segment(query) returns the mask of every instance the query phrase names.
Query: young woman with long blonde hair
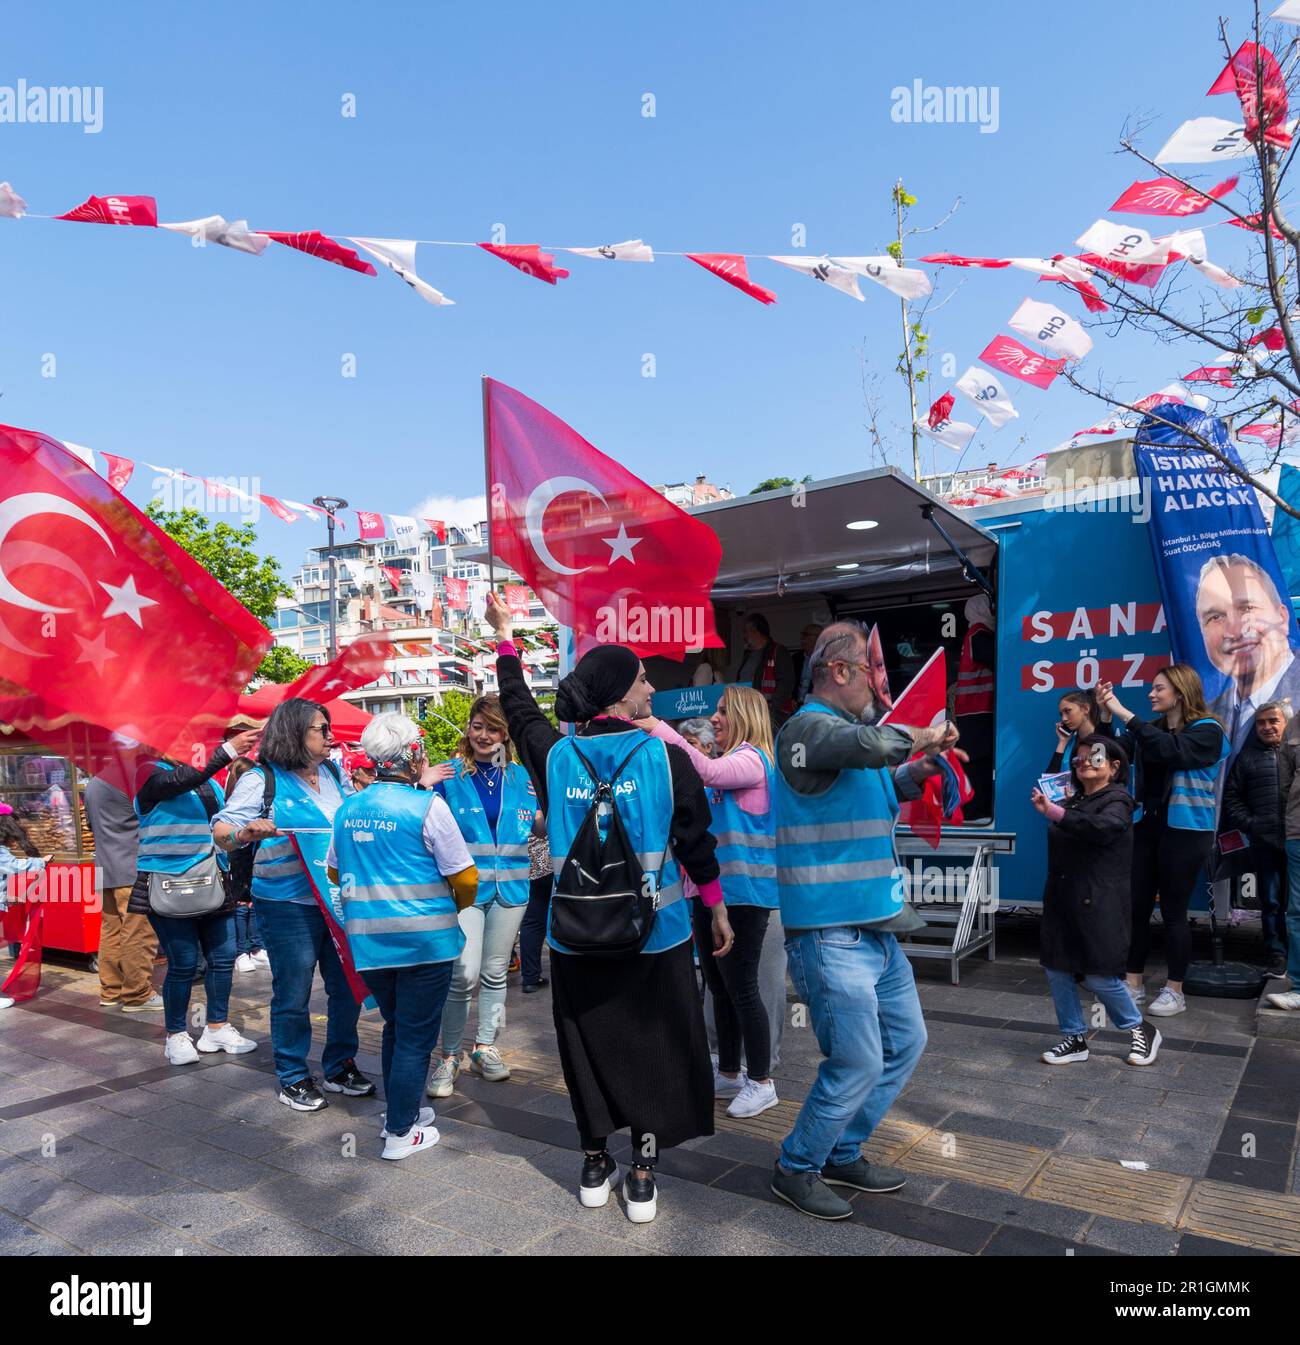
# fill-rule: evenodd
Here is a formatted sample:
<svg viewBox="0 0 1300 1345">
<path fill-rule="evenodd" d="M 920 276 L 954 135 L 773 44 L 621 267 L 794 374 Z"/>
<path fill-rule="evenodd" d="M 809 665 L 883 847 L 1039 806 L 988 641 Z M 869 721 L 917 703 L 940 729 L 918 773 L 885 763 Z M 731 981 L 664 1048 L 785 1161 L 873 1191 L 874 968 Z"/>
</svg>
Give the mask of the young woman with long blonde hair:
<svg viewBox="0 0 1300 1345">
<path fill-rule="evenodd" d="M 734 945 L 726 957 L 714 957 L 710 914 L 699 900 L 692 902 L 701 967 L 713 998 L 718 1044 L 715 1096 L 730 1097 L 729 1116 L 750 1117 L 776 1106 L 778 1099 L 770 1074 L 771 1030 L 759 987 L 759 963 L 768 921 L 778 904 L 775 864 L 775 831 L 771 802 L 774 749 L 770 714 L 765 697 L 749 686 L 731 686 L 724 692 L 712 720 L 719 755 L 709 758 L 661 720 L 637 721 L 655 736 L 686 749 L 708 791 L 724 898 L 735 935 Z M 742 1044 L 748 1071 L 739 1068 Z"/>
</svg>

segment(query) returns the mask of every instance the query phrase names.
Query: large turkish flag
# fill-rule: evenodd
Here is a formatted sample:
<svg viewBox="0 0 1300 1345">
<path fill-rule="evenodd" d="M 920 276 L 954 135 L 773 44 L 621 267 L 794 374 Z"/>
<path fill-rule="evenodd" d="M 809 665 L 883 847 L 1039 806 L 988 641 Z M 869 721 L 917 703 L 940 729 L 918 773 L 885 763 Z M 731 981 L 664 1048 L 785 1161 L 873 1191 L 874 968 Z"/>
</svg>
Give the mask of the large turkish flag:
<svg viewBox="0 0 1300 1345">
<path fill-rule="evenodd" d="M 554 619 L 573 629 L 580 654 L 597 642 L 627 644 L 641 656 L 662 655 L 681 660 L 688 649 L 723 645 L 715 629 L 710 593 L 721 561 L 721 545 L 715 533 L 601 452 L 548 410 L 507 385 L 485 378 L 489 499 L 493 551 L 525 579 Z"/>
<path fill-rule="evenodd" d="M 271 642 L 271 636 L 252 615 L 176 543 L 59 442 L 35 432 L 0 425 L 0 718 L 39 741 L 58 746 L 93 772 L 118 756 L 114 734 L 180 760 L 192 761 L 218 740 L 246 685 Z"/>
</svg>

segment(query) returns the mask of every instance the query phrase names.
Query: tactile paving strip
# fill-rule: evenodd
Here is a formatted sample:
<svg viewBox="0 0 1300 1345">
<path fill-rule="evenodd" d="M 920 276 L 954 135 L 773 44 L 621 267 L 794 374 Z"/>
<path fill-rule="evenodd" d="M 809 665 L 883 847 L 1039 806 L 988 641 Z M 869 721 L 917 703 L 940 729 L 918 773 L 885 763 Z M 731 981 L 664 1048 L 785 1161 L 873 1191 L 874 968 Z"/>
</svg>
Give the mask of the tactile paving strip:
<svg viewBox="0 0 1300 1345">
<path fill-rule="evenodd" d="M 1031 1197 L 1121 1219 L 1175 1226 L 1192 1185 L 1191 1178 L 1161 1172 L 1128 1170 L 1111 1160 L 1064 1154 L 1052 1154 L 1024 1194 Z"/>
<path fill-rule="evenodd" d="M 929 1129 L 898 1160 L 900 1166 L 938 1176 L 1021 1193 L 1042 1164 L 1047 1154 L 1045 1150 L 1024 1144 Z"/>
<path fill-rule="evenodd" d="M 1300 1197 L 1248 1189 L 1233 1185 L 1204 1181 L 1196 1183 L 1178 1226 L 1187 1231 L 1256 1248 L 1300 1255 Z"/>
</svg>

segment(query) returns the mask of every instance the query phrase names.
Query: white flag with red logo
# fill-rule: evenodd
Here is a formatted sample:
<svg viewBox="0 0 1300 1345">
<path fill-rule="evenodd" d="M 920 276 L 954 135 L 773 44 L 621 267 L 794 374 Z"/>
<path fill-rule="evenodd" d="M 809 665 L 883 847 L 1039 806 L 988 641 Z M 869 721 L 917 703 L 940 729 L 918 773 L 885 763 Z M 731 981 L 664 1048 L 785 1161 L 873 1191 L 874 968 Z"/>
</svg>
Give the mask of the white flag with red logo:
<svg viewBox="0 0 1300 1345">
<path fill-rule="evenodd" d="M 359 527 L 359 537 L 363 540 L 383 539 L 386 535 L 382 515 L 378 513 L 357 510 L 357 515 Z"/>
<path fill-rule="evenodd" d="M 830 286 L 859 301 L 864 299 L 853 271 L 827 258 L 814 258 L 799 256 L 769 256 L 768 259 Z"/>
<path fill-rule="evenodd" d="M 836 257 L 829 259 L 853 272 L 877 283 L 906 300 L 916 299 L 930 294 L 932 287 L 928 276 L 920 270 L 903 267 L 890 255 L 857 257 Z"/>
<path fill-rule="evenodd" d="M 1013 338 L 1005 336 L 997 336 L 978 357 L 985 362 L 1041 389 L 1047 388 L 1068 361 L 1064 359 L 1051 359 L 1032 350 Z"/>
<path fill-rule="evenodd" d="M 1069 358 L 1083 358 L 1092 349 L 1092 340 L 1081 324 L 1051 304 L 1026 298 L 1008 321 L 1012 329 L 1040 343 L 1056 354 Z"/>
<path fill-rule="evenodd" d="M 999 428 L 1019 415 L 1005 388 L 995 375 L 972 365 L 954 385 L 957 390 L 974 402 L 994 427 Z"/>
</svg>

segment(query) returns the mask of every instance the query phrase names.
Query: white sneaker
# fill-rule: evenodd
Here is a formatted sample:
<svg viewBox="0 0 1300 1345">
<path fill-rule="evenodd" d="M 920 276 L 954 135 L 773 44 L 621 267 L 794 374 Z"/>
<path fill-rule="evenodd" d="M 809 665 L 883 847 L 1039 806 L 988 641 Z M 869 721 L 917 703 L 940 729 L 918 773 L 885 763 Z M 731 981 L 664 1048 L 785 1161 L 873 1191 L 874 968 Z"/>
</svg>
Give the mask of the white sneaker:
<svg viewBox="0 0 1300 1345">
<path fill-rule="evenodd" d="M 160 994 L 155 993 L 145 1002 L 138 1004 L 122 1004 L 122 1012 L 127 1014 L 149 1011 L 161 1010 L 164 1006 L 164 1002 Z"/>
<path fill-rule="evenodd" d="M 714 1071 L 714 1096 L 718 1098 L 735 1098 L 742 1090 L 746 1081 L 746 1076 L 742 1071 L 734 1079 L 720 1073 L 715 1064 Z"/>
<path fill-rule="evenodd" d="M 257 970 L 257 965 L 252 954 L 248 953 L 243 953 L 236 958 L 235 965 L 235 970 L 241 973 L 250 973 Z"/>
<path fill-rule="evenodd" d="M 1146 1012 L 1153 1016 L 1172 1016 L 1185 1011 L 1186 1007 L 1185 997 L 1182 993 L 1173 991 L 1167 984 L 1161 990 Z"/>
<path fill-rule="evenodd" d="M 232 1054 L 243 1054 L 256 1049 L 257 1042 L 245 1038 L 229 1022 L 216 1029 L 206 1026 L 197 1043 L 197 1051 L 211 1053 L 222 1051 Z"/>
<path fill-rule="evenodd" d="M 732 1117 L 741 1118 L 754 1117 L 777 1105 L 778 1099 L 774 1083 L 771 1079 L 761 1083 L 755 1082 L 746 1076 L 742 1087 L 727 1109 L 727 1114 Z"/>
<path fill-rule="evenodd" d="M 425 1127 L 416 1124 L 403 1136 L 389 1136 L 386 1140 L 381 1156 L 385 1160 L 397 1161 L 431 1150 L 439 1141 L 439 1132 L 433 1126 Z"/>
<path fill-rule="evenodd" d="M 428 1080 L 426 1095 L 434 1100 L 452 1096 L 456 1079 L 461 1067 L 461 1057 L 459 1055 L 452 1057 L 442 1057 Z"/>
<path fill-rule="evenodd" d="M 1289 991 L 1269 994 L 1264 997 L 1272 1007 L 1285 1010 L 1300 1010 L 1300 992 L 1293 990 Z"/>
<path fill-rule="evenodd" d="M 268 952 L 264 949 L 260 949 L 251 955 L 253 961 L 258 968 L 270 968 L 270 960 Z"/>
<path fill-rule="evenodd" d="M 1147 997 L 1144 983 L 1135 988 L 1126 982 L 1126 986 L 1135 1005 L 1141 1005 L 1145 1003 Z"/>
<path fill-rule="evenodd" d="M 200 1057 L 188 1032 L 183 1032 L 167 1035 L 165 1047 L 165 1056 L 170 1064 L 178 1066 L 196 1062 Z"/>
<path fill-rule="evenodd" d="M 419 1109 L 415 1124 L 419 1127 L 426 1129 L 432 1126 L 435 1119 L 435 1112 L 433 1107 L 423 1107 Z M 390 1133 L 384 1124 L 380 1132 L 380 1138 L 385 1139 L 390 1138 Z M 386 1122 L 386 1113 L 381 1113 L 381 1121 Z"/>
<path fill-rule="evenodd" d="M 13 1006 L 16 1001 L 12 998 L 4 996 L 0 996 L 0 1010 L 6 1009 Z"/>
</svg>

